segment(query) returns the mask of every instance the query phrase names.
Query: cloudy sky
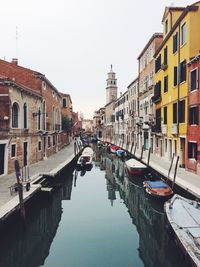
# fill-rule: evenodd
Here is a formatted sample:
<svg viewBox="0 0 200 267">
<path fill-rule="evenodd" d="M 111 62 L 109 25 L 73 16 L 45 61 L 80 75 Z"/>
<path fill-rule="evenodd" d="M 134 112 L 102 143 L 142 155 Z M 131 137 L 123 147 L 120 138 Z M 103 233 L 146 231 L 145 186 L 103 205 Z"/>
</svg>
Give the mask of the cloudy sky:
<svg viewBox="0 0 200 267">
<path fill-rule="evenodd" d="M 106 84 L 107 73 L 110 69 L 110 64 L 113 64 L 113 69 L 116 73 L 118 81 L 118 92 L 124 92 L 128 86 L 137 75 L 137 57 L 147 42 L 154 32 L 162 32 L 162 28 L 161 21 L 165 6 L 185 6 L 196 2 L 189 0 L 117 0 L 56 0 L 0 0 L 1 4 L 1 14 L 0 19 L 1 31 L 0 58 L 8 61 L 17 56 L 19 61 L 19 65 L 33 69 L 42 73 L 51 81 L 58 90 L 70 94 L 73 102 L 74 110 L 83 112 L 85 118 L 91 118 L 94 110 L 99 108 L 105 105 L 106 94 L 105 90 Z M 18 30 L 18 40 L 16 43 L 16 26 Z"/>
</svg>

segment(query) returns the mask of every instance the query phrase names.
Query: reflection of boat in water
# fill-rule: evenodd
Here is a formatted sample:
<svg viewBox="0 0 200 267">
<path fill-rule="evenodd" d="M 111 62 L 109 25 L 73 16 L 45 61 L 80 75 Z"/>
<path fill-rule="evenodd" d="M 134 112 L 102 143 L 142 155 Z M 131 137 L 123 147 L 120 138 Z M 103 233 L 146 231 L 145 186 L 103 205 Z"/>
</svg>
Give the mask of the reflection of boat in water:
<svg viewBox="0 0 200 267">
<path fill-rule="evenodd" d="M 165 182 L 161 180 L 159 181 L 147 181 L 149 180 L 145 181 L 144 180 L 143 185 L 144 187 L 146 192 L 151 196 L 161 200 L 165 200 L 173 195 L 173 191 L 169 185 Z"/>
<path fill-rule="evenodd" d="M 192 266 L 200 266 L 200 203 L 196 201 L 189 200 L 179 195 L 175 195 L 165 203 L 165 211 L 169 222 L 178 240 L 179 244 L 183 251 L 188 257 L 189 261 Z"/>
<path fill-rule="evenodd" d="M 135 159 L 132 158 L 130 159 L 125 162 L 127 169 L 130 175 L 131 174 L 142 174 L 147 170 L 147 166 Z"/>
</svg>

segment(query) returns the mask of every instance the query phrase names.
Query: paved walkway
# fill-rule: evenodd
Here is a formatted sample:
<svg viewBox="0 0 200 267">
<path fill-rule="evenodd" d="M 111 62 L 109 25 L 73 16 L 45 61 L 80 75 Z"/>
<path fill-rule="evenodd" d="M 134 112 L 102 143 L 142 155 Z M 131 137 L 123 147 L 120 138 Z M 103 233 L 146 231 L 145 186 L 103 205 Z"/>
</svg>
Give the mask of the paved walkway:
<svg viewBox="0 0 200 267">
<path fill-rule="evenodd" d="M 58 153 L 54 154 L 46 159 L 47 160 L 40 161 L 34 164 L 29 167 L 29 173 L 31 181 L 33 181 L 43 174 L 48 174 L 53 176 L 55 175 L 74 158 L 74 144 L 72 141 L 72 143 L 61 150 Z M 5 209 L 5 207 L 6 203 L 11 202 L 9 203 L 14 202 L 14 197 L 18 203 L 17 204 L 19 203 L 18 198 L 19 197 L 15 194 L 11 195 L 10 192 L 9 187 L 15 183 L 16 183 L 16 179 L 15 172 L 11 174 L 0 177 L 0 215 L 1 213 L 1 209 Z"/>
</svg>

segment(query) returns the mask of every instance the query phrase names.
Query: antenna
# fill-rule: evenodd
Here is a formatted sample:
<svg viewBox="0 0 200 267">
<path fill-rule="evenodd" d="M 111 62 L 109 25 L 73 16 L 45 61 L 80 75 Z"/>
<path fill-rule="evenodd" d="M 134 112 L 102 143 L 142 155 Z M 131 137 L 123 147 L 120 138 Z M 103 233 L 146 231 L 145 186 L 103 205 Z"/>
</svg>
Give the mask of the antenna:
<svg viewBox="0 0 200 267">
<path fill-rule="evenodd" d="M 16 26 L 16 57 L 18 60 L 18 26 Z"/>
</svg>

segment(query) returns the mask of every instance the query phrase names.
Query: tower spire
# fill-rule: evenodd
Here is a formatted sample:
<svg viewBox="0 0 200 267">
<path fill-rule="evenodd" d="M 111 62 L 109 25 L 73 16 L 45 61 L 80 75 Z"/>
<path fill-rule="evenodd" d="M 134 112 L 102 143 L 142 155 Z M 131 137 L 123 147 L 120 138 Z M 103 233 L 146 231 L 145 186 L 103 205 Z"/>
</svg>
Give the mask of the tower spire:
<svg viewBox="0 0 200 267">
<path fill-rule="evenodd" d="M 112 71 L 112 63 L 111 65 L 111 73 Z"/>
</svg>

